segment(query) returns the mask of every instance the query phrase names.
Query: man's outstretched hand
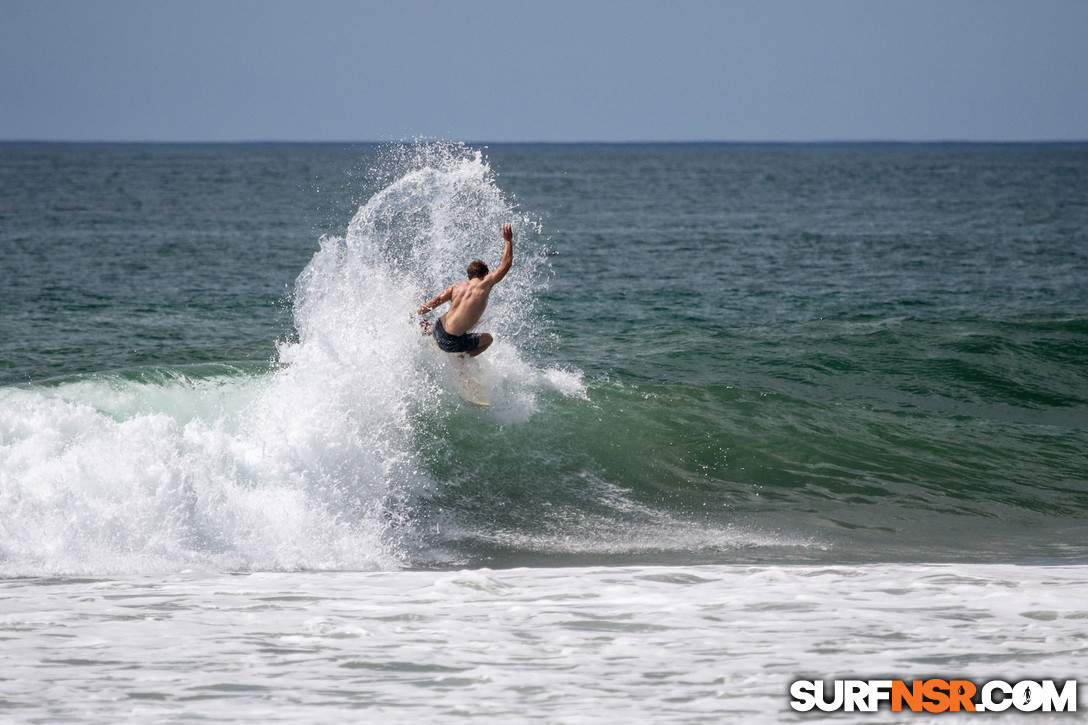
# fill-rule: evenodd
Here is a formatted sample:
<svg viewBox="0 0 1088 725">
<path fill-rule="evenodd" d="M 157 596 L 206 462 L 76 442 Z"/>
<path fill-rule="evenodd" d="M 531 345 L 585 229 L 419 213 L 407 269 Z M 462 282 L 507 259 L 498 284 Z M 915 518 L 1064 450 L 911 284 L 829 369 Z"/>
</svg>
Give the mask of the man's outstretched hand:
<svg viewBox="0 0 1088 725">
<path fill-rule="evenodd" d="M 513 236 L 512 225 L 508 223 L 504 223 L 502 226 L 502 236 L 504 240 L 508 242 L 512 242 Z"/>
</svg>

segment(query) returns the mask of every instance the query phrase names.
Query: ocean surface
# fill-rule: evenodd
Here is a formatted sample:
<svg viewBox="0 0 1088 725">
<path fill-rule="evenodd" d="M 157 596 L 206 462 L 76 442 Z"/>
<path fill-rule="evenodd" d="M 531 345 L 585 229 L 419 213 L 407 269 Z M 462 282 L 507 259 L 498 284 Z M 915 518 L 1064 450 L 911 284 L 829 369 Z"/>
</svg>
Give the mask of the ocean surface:
<svg viewBox="0 0 1088 725">
<path fill-rule="evenodd" d="M 1088 144 L 520 145 L 412 143 L 376 145 L 180 145 L 0 144 L 0 714 L 2 722 L 799 722 L 822 717 L 790 709 L 789 683 L 799 679 L 1088 679 Z M 515 225 L 515 261 L 479 326 L 497 338 L 480 362 L 489 408 L 457 397 L 449 361 L 420 336 L 413 309 L 461 277 L 472 257 L 498 264 L 503 221 Z M 926 715 L 840 713 L 838 721 L 916 722 Z"/>
</svg>

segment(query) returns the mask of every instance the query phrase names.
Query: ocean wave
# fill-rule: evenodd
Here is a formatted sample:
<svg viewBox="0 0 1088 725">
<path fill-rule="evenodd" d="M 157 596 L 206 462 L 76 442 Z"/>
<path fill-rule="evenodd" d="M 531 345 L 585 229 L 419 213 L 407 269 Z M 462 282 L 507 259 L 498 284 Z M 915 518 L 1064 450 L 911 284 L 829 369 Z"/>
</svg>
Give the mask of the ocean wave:
<svg viewBox="0 0 1088 725">
<path fill-rule="evenodd" d="M 451 283 L 468 258 L 498 253 L 500 221 L 514 221 L 518 234 L 518 272 L 495 293 L 485 322 L 498 338 L 488 362 L 493 419 L 511 425 L 531 418 L 538 389 L 580 395 L 576 373 L 533 367 L 512 340 L 516 332 L 532 324 L 532 297 L 546 271 L 543 249 L 531 223 L 503 197 L 482 154 L 455 144 L 398 147 L 383 162 L 392 182 L 360 208 L 344 236 L 327 236 L 297 281 L 292 298 L 295 334 L 280 343 L 272 366 L 201 366 L 140 368 L 0 389 L 0 572 L 11 576 L 181 569 L 383 569 L 409 565 L 420 555 L 409 506 L 442 483 L 427 471 L 418 452 L 419 420 L 449 420 L 463 404 L 443 385 L 433 356 L 410 315 L 420 302 Z"/>
</svg>

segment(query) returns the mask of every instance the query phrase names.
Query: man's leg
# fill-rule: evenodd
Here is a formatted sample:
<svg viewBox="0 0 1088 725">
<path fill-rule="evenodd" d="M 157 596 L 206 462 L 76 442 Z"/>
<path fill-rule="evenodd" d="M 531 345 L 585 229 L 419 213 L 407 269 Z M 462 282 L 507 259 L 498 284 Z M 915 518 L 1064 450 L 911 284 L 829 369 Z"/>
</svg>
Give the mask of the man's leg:
<svg viewBox="0 0 1088 725">
<path fill-rule="evenodd" d="M 479 345 L 474 349 L 466 352 L 470 357 L 474 357 L 485 351 L 493 342 L 493 336 L 489 333 L 479 333 Z"/>
</svg>

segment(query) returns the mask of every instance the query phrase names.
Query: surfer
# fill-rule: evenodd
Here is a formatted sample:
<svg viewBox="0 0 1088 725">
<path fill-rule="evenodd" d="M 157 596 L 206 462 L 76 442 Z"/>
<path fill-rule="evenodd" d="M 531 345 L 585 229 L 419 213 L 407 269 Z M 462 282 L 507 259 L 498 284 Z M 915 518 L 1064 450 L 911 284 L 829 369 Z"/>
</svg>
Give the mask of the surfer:
<svg viewBox="0 0 1088 725">
<path fill-rule="evenodd" d="M 423 315 L 448 302 L 451 306 L 433 325 L 432 335 L 440 349 L 449 353 L 465 353 L 473 358 L 485 351 L 493 342 L 493 337 L 489 332 L 473 333 L 469 331 L 480 319 L 487 306 L 491 289 L 506 276 L 513 263 L 513 233 L 511 224 L 502 224 L 501 231 L 505 246 L 501 262 L 495 272 L 490 272 L 488 266 L 481 260 L 477 259 L 470 262 L 467 268 L 468 280 L 454 284 L 418 309 L 416 314 Z M 425 320 L 420 323 L 425 335 L 429 325 Z"/>
</svg>

